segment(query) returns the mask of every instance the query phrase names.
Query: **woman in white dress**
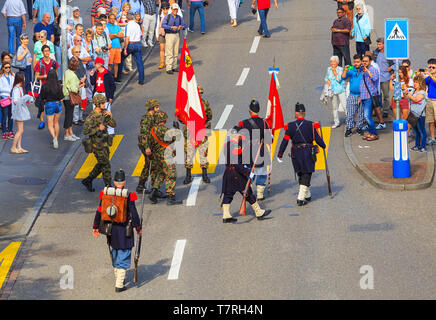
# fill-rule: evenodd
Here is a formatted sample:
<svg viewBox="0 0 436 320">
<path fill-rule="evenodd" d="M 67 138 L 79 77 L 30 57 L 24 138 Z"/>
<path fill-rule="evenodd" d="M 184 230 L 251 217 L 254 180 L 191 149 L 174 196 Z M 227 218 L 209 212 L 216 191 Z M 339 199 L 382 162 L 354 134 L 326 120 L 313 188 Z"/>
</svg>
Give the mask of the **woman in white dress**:
<svg viewBox="0 0 436 320">
<path fill-rule="evenodd" d="M 18 72 L 15 76 L 12 92 L 12 119 L 15 119 L 17 129 L 10 152 L 16 154 L 28 153 L 28 151 L 22 148 L 21 144 L 24 126 L 24 121 L 31 119 L 30 113 L 27 106 L 27 103 L 31 103 L 35 100 L 30 95 L 24 94 L 25 80 L 25 76 L 23 72 Z"/>
</svg>

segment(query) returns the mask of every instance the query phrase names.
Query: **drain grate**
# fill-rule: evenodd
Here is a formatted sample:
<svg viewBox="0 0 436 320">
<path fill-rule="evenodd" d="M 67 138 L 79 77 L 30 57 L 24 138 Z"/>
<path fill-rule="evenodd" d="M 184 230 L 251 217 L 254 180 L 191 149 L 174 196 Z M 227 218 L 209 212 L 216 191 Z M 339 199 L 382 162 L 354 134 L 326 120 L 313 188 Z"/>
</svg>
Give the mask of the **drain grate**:
<svg viewBox="0 0 436 320">
<path fill-rule="evenodd" d="M 45 184 L 47 183 L 47 179 L 44 179 L 32 177 L 15 177 L 17 178 L 12 178 L 7 181 L 10 182 L 10 183 L 20 185 L 40 185 Z"/>
</svg>

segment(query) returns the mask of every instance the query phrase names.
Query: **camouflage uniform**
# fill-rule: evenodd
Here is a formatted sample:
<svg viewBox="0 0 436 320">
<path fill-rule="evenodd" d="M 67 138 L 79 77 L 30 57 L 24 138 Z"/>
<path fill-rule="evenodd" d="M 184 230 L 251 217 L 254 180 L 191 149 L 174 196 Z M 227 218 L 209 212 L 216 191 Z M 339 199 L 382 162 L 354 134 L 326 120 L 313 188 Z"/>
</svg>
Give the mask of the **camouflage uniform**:
<svg viewBox="0 0 436 320">
<path fill-rule="evenodd" d="M 158 191 L 165 180 L 165 187 L 167 196 L 169 201 L 175 198 L 175 190 L 177 174 L 175 164 L 171 162 L 171 156 L 165 155 L 166 148 L 170 148 L 169 145 L 177 139 L 173 136 L 172 141 L 165 141 L 165 135 L 170 129 L 160 123 L 165 122 L 168 116 L 163 112 L 157 112 L 155 115 L 155 121 L 156 125 L 152 128 L 151 138 L 147 141 L 146 148 L 150 148 L 152 153 L 151 155 L 152 167 L 151 178 L 153 182 L 153 191 L 149 198 L 153 201 L 154 193 Z M 154 132 L 156 138 L 152 136 Z M 168 146 L 169 147 L 161 145 L 161 143 Z"/>
<path fill-rule="evenodd" d="M 144 156 L 144 166 L 139 179 L 139 185 L 144 185 L 148 178 L 149 168 L 150 168 L 151 156 L 147 155 L 145 151 L 147 148 L 148 140 L 153 139 L 150 133 L 153 126 L 155 125 L 154 114 L 152 114 L 148 111 L 155 109 L 153 108 L 160 106 L 160 102 L 156 99 L 148 99 L 146 103 L 147 113 L 142 116 L 140 124 L 140 133 L 138 136 L 138 146 L 141 152 Z"/>
<path fill-rule="evenodd" d="M 87 179 L 94 180 L 101 172 L 102 174 L 105 185 L 111 185 L 111 168 L 109 158 L 109 135 L 107 130 L 107 126 L 116 127 L 116 121 L 111 117 L 103 115 L 103 110 L 100 114 L 94 109 L 85 120 L 83 132 L 91 139 L 93 152 L 97 160 L 97 162 Z M 96 95 L 93 101 L 98 104 L 106 102 L 106 98 L 102 95 Z M 99 128 L 100 123 L 106 126 L 102 132 Z"/>
<path fill-rule="evenodd" d="M 196 149 L 194 149 L 187 136 L 187 127 L 185 124 L 183 132 L 185 141 L 184 140 L 185 163 L 185 169 L 192 169 L 195 157 L 195 153 Z M 197 147 L 200 157 L 200 167 L 207 169 L 209 164 L 207 160 L 208 150 L 208 138 L 206 135 L 203 140 Z M 203 104 L 206 116 L 205 129 L 211 129 L 212 111 L 209 102 L 206 100 L 202 99 Z"/>
</svg>

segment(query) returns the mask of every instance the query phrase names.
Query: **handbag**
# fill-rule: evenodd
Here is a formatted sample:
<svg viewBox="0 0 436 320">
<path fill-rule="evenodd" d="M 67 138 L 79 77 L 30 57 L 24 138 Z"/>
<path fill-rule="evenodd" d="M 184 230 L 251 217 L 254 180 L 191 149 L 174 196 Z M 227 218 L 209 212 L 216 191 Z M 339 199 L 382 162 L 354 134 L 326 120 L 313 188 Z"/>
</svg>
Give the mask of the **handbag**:
<svg viewBox="0 0 436 320">
<path fill-rule="evenodd" d="M 359 20 L 356 19 L 357 24 L 359 31 L 360 34 L 363 40 L 364 40 L 365 45 L 370 46 L 370 45 L 372 42 L 370 36 L 370 35 L 365 39 L 363 39 L 364 38 L 360 28 L 359 22 L 360 18 Z"/>
<path fill-rule="evenodd" d="M 412 113 L 414 112 L 410 111 L 406 120 L 407 120 L 410 125 L 414 128 L 416 127 L 425 110 L 425 107 L 424 107 L 419 117 L 417 117 Z"/>
<path fill-rule="evenodd" d="M 70 91 L 68 91 L 69 93 L 70 101 L 71 105 L 76 106 L 76 105 L 80 105 L 82 102 L 82 100 L 80 92 L 75 93 Z"/>
<path fill-rule="evenodd" d="M 12 104 L 12 100 L 11 97 L 7 97 L 5 98 L 0 100 L 0 104 L 2 108 L 10 106 Z"/>
<path fill-rule="evenodd" d="M 21 71 L 25 71 L 27 66 L 26 60 L 27 60 L 25 56 L 22 60 L 17 60 L 17 54 L 12 58 L 11 65 L 11 66 L 15 68 L 20 70 Z"/>
</svg>

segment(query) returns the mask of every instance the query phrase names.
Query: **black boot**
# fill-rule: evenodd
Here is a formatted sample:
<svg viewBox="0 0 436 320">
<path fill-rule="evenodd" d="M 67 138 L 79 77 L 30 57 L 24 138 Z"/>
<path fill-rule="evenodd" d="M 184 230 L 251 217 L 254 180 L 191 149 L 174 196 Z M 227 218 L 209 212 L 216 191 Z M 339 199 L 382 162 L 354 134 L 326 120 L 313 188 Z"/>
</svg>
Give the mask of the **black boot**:
<svg viewBox="0 0 436 320">
<path fill-rule="evenodd" d="M 151 194 L 150 192 L 149 198 L 152 204 L 156 204 L 158 202 L 157 199 L 158 190 L 154 188 L 153 187 Z"/>
<path fill-rule="evenodd" d="M 271 210 L 268 209 L 267 211 L 266 209 L 262 216 L 257 217 L 258 220 L 264 220 L 266 216 L 267 216 L 273 211 Z"/>
<path fill-rule="evenodd" d="M 115 292 L 120 293 L 118 292 L 122 292 L 128 289 L 124 286 L 121 288 L 115 287 Z"/>
<path fill-rule="evenodd" d="M 94 192 L 95 190 L 92 185 L 92 180 L 94 179 L 92 179 L 88 177 L 84 179 L 81 182 L 87 189 L 89 192 Z"/>
<path fill-rule="evenodd" d="M 183 184 L 188 184 L 192 182 L 191 170 L 192 169 L 188 168 L 186 170 L 186 176 L 184 182 L 183 180 Z"/>
<path fill-rule="evenodd" d="M 305 200 L 297 200 L 297 205 L 299 206 L 303 206 L 307 204 L 309 202 Z"/>
<path fill-rule="evenodd" d="M 182 204 L 182 201 L 180 200 L 176 200 L 176 197 L 174 196 L 167 196 L 167 205 L 177 205 Z"/>
<path fill-rule="evenodd" d="M 208 176 L 207 175 L 207 168 L 202 168 L 202 178 L 203 182 L 208 183 L 210 183 L 210 180 Z"/>
<path fill-rule="evenodd" d="M 225 218 L 223 219 L 223 223 L 230 223 L 237 222 L 237 219 L 232 217 L 230 218 Z"/>
<path fill-rule="evenodd" d="M 138 193 L 142 193 L 144 191 L 145 194 L 149 194 L 150 192 L 149 190 L 145 188 L 145 181 L 142 181 L 140 180 L 136 189 L 137 194 Z"/>
<path fill-rule="evenodd" d="M 164 194 L 159 190 L 158 189 L 156 197 L 160 199 L 164 199 L 168 197 Z"/>
</svg>

